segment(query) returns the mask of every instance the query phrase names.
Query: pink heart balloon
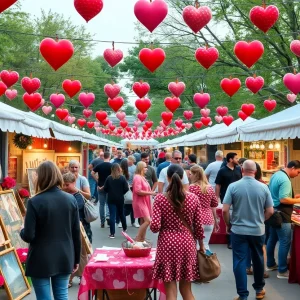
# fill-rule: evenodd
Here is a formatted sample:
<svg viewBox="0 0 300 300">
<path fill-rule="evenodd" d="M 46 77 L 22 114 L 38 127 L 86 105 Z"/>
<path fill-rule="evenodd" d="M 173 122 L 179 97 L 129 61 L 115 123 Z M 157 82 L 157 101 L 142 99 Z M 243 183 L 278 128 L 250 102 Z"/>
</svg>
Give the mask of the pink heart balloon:
<svg viewBox="0 0 300 300">
<path fill-rule="evenodd" d="M 18 93 L 17 90 L 13 89 L 8 89 L 5 91 L 5 95 L 10 101 L 16 98 Z"/>
<path fill-rule="evenodd" d="M 51 94 L 50 97 L 50 102 L 57 108 L 59 108 L 65 101 L 65 96 L 62 94 Z"/>
<path fill-rule="evenodd" d="M 141 121 L 137 120 L 135 122 L 134 120 L 134 125 L 135 127 L 139 127 L 141 125 Z"/>
<path fill-rule="evenodd" d="M 97 127 L 95 128 L 96 132 L 101 132 L 101 128 L 99 127 Z"/>
<path fill-rule="evenodd" d="M 298 95 L 292 94 L 287 94 L 287 100 L 292 103 L 296 100 L 297 96 Z"/>
<path fill-rule="evenodd" d="M 42 109 L 43 113 L 47 115 L 52 112 L 52 107 L 50 106 L 43 106 Z"/>
<path fill-rule="evenodd" d="M 117 84 L 106 84 L 104 87 L 104 91 L 107 96 L 112 99 L 113 99 L 118 96 L 121 90 L 121 87 Z"/>
<path fill-rule="evenodd" d="M 210 101 L 210 95 L 207 93 L 196 93 L 193 98 L 196 105 L 200 107 L 200 108 L 204 108 Z"/>
<path fill-rule="evenodd" d="M 79 98 L 80 103 L 86 108 L 87 108 L 94 103 L 95 99 L 95 97 L 94 93 L 80 93 Z"/>
<path fill-rule="evenodd" d="M 103 56 L 104 58 L 111 67 L 113 67 L 117 65 L 123 58 L 123 52 L 121 50 L 115 49 L 117 50 L 111 49 L 106 49 L 104 52 Z"/>
<path fill-rule="evenodd" d="M 212 12 L 209 7 L 205 6 L 195 7 L 190 5 L 186 7 L 185 7 L 183 11 L 183 18 L 186 24 L 196 33 L 198 32 L 209 23 L 212 17 Z"/>
<path fill-rule="evenodd" d="M 125 120 L 126 114 L 123 112 L 118 112 L 116 115 L 116 116 L 121 122 L 124 118 Z"/>
<path fill-rule="evenodd" d="M 68 116 L 68 122 L 69 124 L 73 124 L 75 122 L 76 118 L 71 116 Z"/>
<path fill-rule="evenodd" d="M 201 109 L 200 112 L 203 117 L 208 117 L 210 113 L 210 109 L 204 108 L 206 109 Z"/>
<path fill-rule="evenodd" d="M 83 111 L 83 115 L 87 118 L 91 117 L 93 115 L 93 111 L 90 109 L 84 109 Z"/>
<path fill-rule="evenodd" d="M 94 126 L 96 127 L 100 127 L 100 122 L 96 122 L 98 121 L 94 122 Z"/>
<path fill-rule="evenodd" d="M 284 76 L 283 81 L 284 85 L 293 93 L 296 95 L 300 92 L 300 73 L 295 74 L 289 73 Z"/>
<path fill-rule="evenodd" d="M 184 92 L 186 87 L 184 82 L 171 82 L 170 84 L 169 82 L 168 88 L 171 93 L 176 97 L 180 97 L 183 92 Z"/>
<path fill-rule="evenodd" d="M 219 123 L 223 120 L 223 117 L 218 115 L 216 117 L 215 115 L 215 120 L 218 124 Z"/>
</svg>

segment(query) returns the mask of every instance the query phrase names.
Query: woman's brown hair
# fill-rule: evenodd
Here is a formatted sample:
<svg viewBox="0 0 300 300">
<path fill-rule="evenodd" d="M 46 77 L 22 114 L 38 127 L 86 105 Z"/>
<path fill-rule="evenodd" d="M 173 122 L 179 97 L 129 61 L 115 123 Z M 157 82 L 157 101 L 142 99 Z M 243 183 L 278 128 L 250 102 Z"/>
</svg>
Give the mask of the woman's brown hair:
<svg viewBox="0 0 300 300">
<path fill-rule="evenodd" d="M 168 177 L 171 181 L 166 191 L 168 196 L 171 201 L 171 203 L 175 209 L 176 210 L 180 210 L 183 206 L 183 205 L 186 195 L 184 191 L 183 185 L 181 180 L 182 180 L 184 173 L 184 171 L 182 167 L 176 164 L 168 166 L 167 175 Z"/>
<path fill-rule="evenodd" d="M 121 175 L 121 168 L 119 164 L 117 163 L 113 163 L 111 169 L 111 175 L 113 179 L 119 179 Z"/>
<path fill-rule="evenodd" d="M 190 168 L 190 172 L 194 175 L 194 178 L 191 183 L 196 185 L 200 186 L 201 190 L 202 193 L 206 194 L 209 186 L 209 183 L 202 167 L 198 165 L 195 165 Z"/>
<path fill-rule="evenodd" d="M 62 188 L 63 186 L 63 180 L 62 175 L 59 169 L 53 162 L 49 161 L 45 161 L 38 167 L 36 173 L 37 173 L 37 177 L 36 186 L 35 188 L 36 194 L 44 192 L 52 188 L 58 186 L 56 187 Z"/>
</svg>

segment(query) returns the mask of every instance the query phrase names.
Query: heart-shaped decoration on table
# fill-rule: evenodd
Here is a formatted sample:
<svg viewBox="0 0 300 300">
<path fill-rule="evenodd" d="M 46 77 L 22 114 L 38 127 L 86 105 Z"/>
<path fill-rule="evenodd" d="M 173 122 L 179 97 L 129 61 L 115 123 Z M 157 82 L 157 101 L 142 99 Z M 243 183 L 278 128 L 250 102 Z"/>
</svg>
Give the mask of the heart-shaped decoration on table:
<svg viewBox="0 0 300 300">
<path fill-rule="evenodd" d="M 110 97 L 108 100 L 108 104 L 111 108 L 113 111 L 117 112 L 124 104 L 124 99 L 121 97 L 117 97 L 112 99 Z"/>
<path fill-rule="evenodd" d="M 257 77 L 255 76 L 251 77 L 248 77 L 245 82 L 246 87 L 253 93 L 255 94 L 263 88 L 264 84 L 264 78 L 260 76 Z"/>
<path fill-rule="evenodd" d="M 50 38 L 46 38 L 41 42 L 40 46 L 40 50 L 41 54 L 48 63 L 55 71 L 57 70 L 65 64 L 72 57 L 74 53 L 74 49 L 73 45 L 69 40 L 65 40 L 55 41 L 54 39 Z"/>
<path fill-rule="evenodd" d="M 216 108 L 216 112 L 221 116 L 223 117 L 223 116 L 227 115 L 228 111 L 228 108 L 225 106 L 220 106 Z"/>
<path fill-rule="evenodd" d="M 185 22 L 193 31 L 195 33 L 197 33 L 204 27 L 209 23 L 212 18 L 212 12 L 210 8 L 206 6 L 199 6 L 199 4 L 195 7 L 191 5 L 185 7 L 182 14 Z"/>
<path fill-rule="evenodd" d="M 244 122 L 248 117 L 249 116 L 242 111 L 239 111 L 238 114 L 238 115 Z"/>
<path fill-rule="evenodd" d="M 193 111 L 185 111 L 184 110 L 183 115 L 186 120 L 191 120 L 192 119 L 194 115 Z"/>
<path fill-rule="evenodd" d="M 1 71 L 0 76 L 0 77 L 3 82 L 4 82 L 7 87 L 8 88 L 9 88 L 14 85 L 14 84 L 18 82 L 19 78 L 19 76 L 18 72 L 14 71 L 10 71 L 5 70 Z"/>
<path fill-rule="evenodd" d="M 82 86 L 80 81 L 78 80 L 73 80 L 67 79 L 63 81 L 62 86 L 62 87 L 66 93 L 67 93 L 70 98 L 72 98 L 81 90 Z"/>
<path fill-rule="evenodd" d="M 297 95 L 293 94 L 287 94 L 287 100 L 292 103 L 295 102 L 295 101 L 297 97 Z"/>
<path fill-rule="evenodd" d="M 196 121 L 195 123 L 194 121 L 194 125 L 196 129 L 200 129 L 203 125 L 204 124 L 200 121 Z"/>
<path fill-rule="evenodd" d="M 284 85 L 294 94 L 297 95 L 299 92 L 300 94 L 300 73 L 295 74 L 289 73 L 288 73 L 284 76 L 283 81 Z"/>
<path fill-rule="evenodd" d="M 96 280 L 94 281 L 102 282 L 104 281 L 104 277 L 103 270 L 101 269 L 97 269 L 95 273 L 92 274 L 92 279 Z"/>
<path fill-rule="evenodd" d="M 139 55 L 139 59 L 144 66 L 151 72 L 153 73 L 156 69 L 162 65 L 166 57 L 164 50 L 160 48 L 151 49 L 147 48 L 144 48 L 140 50 Z"/>
<path fill-rule="evenodd" d="M 193 98 L 193 99 L 195 103 L 198 107 L 203 108 L 210 102 L 210 95 L 208 93 L 204 93 L 202 92 L 200 93 L 196 93 Z"/>
<path fill-rule="evenodd" d="M 172 112 L 174 112 L 180 107 L 181 101 L 178 97 L 172 97 L 174 98 L 168 97 L 164 99 L 164 104 L 166 107 L 167 108 Z"/>
<path fill-rule="evenodd" d="M 101 0 L 74 0 L 74 6 L 78 13 L 88 22 L 102 11 L 103 7 L 103 1 Z"/>
<path fill-rule="evenodd" d="M 148 0 L 138 0 L 135 5 L 134 8 L 134 13 L 136 17 L 139 21 L 142 24 L 151 32 L 153 32 L 158 25 L 165 19 L 168 13 L 168 7 L 167 3 L 163 0 L 154 0 L 149 2 Z"/>
<path fill-rule="evenodd" d="M 204 108 L 206 109 L 202 109 L 201 108 L 200 113 L 202 116 L 203 117 L 208 117 L 210 113 L 210 109 Z"/>
<path fill-rule="evenodd" d="M 206 69 L 208 69 L 216 62 L 219 57 L 219 53 L 217 49 L 214 47 L 205 47 L 201 48 L 198 48 L 195 53 L 195 57 L 198 62 Z"/>
<path fill-rule="evenodd" d="M 79 102 L 86 108 L 87 108 L 93 104 L 95 100 L 95 96 L 94 93 L 80 93 L 79 96 Z"/>
<path fill-rule="evenodd" d="M 230 115 L 228 116 L 224 116 L 223 119 L 224 124 L 226 124 L 227 126 L 231 126 L 230 125 L 234 120 L 234 118 Z"/>
<path fill-rule="evenodd" d="M 106 61 L 111 67 L 115 67 L 123 58 L 123 52 L 121 50 L 117 49 L 106 49 L 103 54 L 103 56 Z"/>
<path fill-rule="evenodd" d="M 150 108 L 151 107 L 151 103 L 150 99 L 146 98 L 142 98 L 144 99 L 138 99 L 135 101 L 135 105 L 138 110 L 142 113 L 146 113 Z"/>
<path fill-rule="evenodd" d="M 265 33 L 276 23 L 279 17 L 279 11 L 277 7 L 273 5 L 268 6 L 262 5 L 264 6 L 256 6 L 252 8 L 249 14 L 249 17 L 252 23 L 261 30 Z"/>
<path fill-rule="evenodd" d="M 42 100 L 42 97 L 40 93 L 34 93 L 30 95 L 27 93 L 26 92 L 23 96 L 23 100 L 26 105 L 32 110 L 36 109 L 36 107 L 38 107 Z"/>
<path fill-rule="evenodd" d="M 5 96 L 11 101 L 17 97 L 18 93 L 16 89 L 7 89 L 5 92 Z"/>
<path fill-rule="evenodd" d="M 1 0 L 0 3 L 0 13 L 1 13 L 10 7 L 19 0 Z"/>
<path fill-rule="evenodd" d="M 120 281 L 116 279 L 114 280 L 113 281 L 113 287 L 116 289 L 123 289 L 125 286 L 126 285 L 124 281 Z"/>
<path fill-rule="evenodd" d="M 221 123 L 223 119 L 222 116 L 218 115 L 215 116 L 215 120 L 217 123 Z"/>
<path fill-rule="evenodd" d="M 68 109 L 63 109 L 60 108 L 56 109 L 56 115 L 61 121 L 65 119 L 69 114 Z M 70 124 L 69 120 L 68 121 Z"/>
<path fill-rule="evenodd" d="M 300 57 L 300 41 L 298 40 L 293 40 L 290 45 L 290 49 L 296 56 Z"/>
<path fill-rule="evenodd" d="M 255 110 L 255 105 L 250 103 L 251 104 L 242 104 L 241 109 L 247 116 L 251 116 Z"/>
<path fill-rule="evenodd" d="M 145 97 L 150 90 L 150 85 L 146 82 L 135 82 L 132 87 L 133 90 L 136 95 L 140 98 L 141 98 Z"/>
<path fill-rule="evenodd" d="M 45 115 L 47 115 L 52 112 L 52 107 L 50 106 L 44 106 L 43 105 L 42 110 Z"/>
<path fill-rule="evenodd" d="M 117 84 L 106 84 L 104 87 L 104 91 L 107 96 L 112 99 L 118 96 L 121 90 L 121 87 Z"/>
<path fill-rule="evenodd" d="M 229 78 L 225 78 L 221 81 L 220 85 L 224 92 L 230 97 L 237 93 L 241 86 L 241 81 L 237 78 L 232 78 L 234 79 Z"/>
<path fill-rule="evenodd" d="M 263 105 L 264 105 L 265 108 L 270 112 L 274 110 L 276 108 L 277 104 L 276 100 L 268 99 L 269 100 L 265 100 Z"/>
<path fill-rule="evenodd" d="M 179 82 L 175 81 L 177 82 L 170 82 L 168 85 L 168 89 L 170 92 L 171 93 L 176 97 L 180 97 L 183 92 L 184 92 L 186 87 L 184 82 Z"/>
<path fill-rule="evenodd" d="M 203 125 L 207 126 L 211 125 L 212 120 L 211 119 L 210 117 L 201 117 L 201 119 L 200 119 Z"/>
<path fill-rule="evenodd" d="M 145 280 L 145 276 L 144 271 L 143 269 L 138 269 L 136 273 L 134 274 L 133 275 L 133 279 L 138 282 L 143 282 Z"/>
<path fill-rule="evenodd" d="M 83 112 L 83 114 L 85 118 L 89 118 L 93 115 L 93 111 L 90 109 L 84 109 Z"/>
<path fill-rule="evenodd" d="M 96 118 L 101 122 L 107 118 L 108 116 L 107 112 L 103 111 L 97 111 L 95 115 Z"/>
<path fill-rule="evenodd" d="M 77 123 L 80 127 L 84 127 L 86 123 L 86 120 L 84 119 L 79 119 L 78 118 Z"/>
<path fill-rule="evenodd" d="M 50 102 L 57 108 L 58 108 L 62 105 L 64 104 L 65 100 L 65 96 L 62 94 L 51 94 L 50 97 Z"/>
<path fill-rule="evenodd" d="M 256 40 L 249 43 L 244 41 L 240 41 L 236 43 L 234 48 L 234 52 L 238 59 L 249 68 L 251 68 L 262 56 L 264 52 L 264 48 L 263 44 L 259 41 Z"/>
<path fill-rule="evenodd" d="M 40 80 L 38 78 L 34 78 L 24 77 L 21 81 L 21 85 L 25 91 L 29 94 L 31 94 L 35 92 L 40 88 L 41 84 Z"/>
</svg>

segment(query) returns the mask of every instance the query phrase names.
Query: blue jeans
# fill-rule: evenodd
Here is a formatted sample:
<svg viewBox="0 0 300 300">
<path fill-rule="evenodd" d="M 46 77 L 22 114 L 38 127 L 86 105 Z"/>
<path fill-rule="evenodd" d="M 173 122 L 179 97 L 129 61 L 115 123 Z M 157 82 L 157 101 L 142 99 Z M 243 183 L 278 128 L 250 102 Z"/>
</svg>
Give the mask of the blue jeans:
<svg viewBox="0 0 300 300">
<path fill-rule="evenodd" d="M 97 203 L 99 199 L 97 198 L 99 198 L 98 195 L 98 187 L 97 183 L 96 183 L 93 190 L 91 187 L 91 191 L 93 191 L 92 197 L 96 198 L 95 199 L 95 203 Z"/>
<path fill-rule="evenodd" d="M 98 190 L 99 208 L 100 217 L 101 225 L 104 225 L 106 218 L 109 218 L 110 216 L 107 201 L 107 193 L 102 190 Z"/>
<path fill-rule="evenodd" d="M 249 295 L 249 291 L 247 289 L 247 276 L 246 272 L 247 264 L 247 259 L 250 248 L 251 250 L 251 256 L 253 264 L 254 278 L 254 282 L 253 287 L 257 293 L 258 292 L 262 291 L 265 285 L 264 274 L 264 263 L 263 248 L 265 237 L 264 235 L 262 236 L 238 235 L 231 232 L 232 245 L 233 261 L 233 270 L 235 277 L 237 292 L 241 300 L 247 299 Z"/>
<path fill-rule="evenodd" d="M 269 238 L 267 245 L 267 267 L 272 267 L 277 264 L 276 263 L 274 255 L 276 244 L 279 240 L 278 259 L 278 272 L 280 273 L 284 273 L 288 270 L 287 261 L 287 257 L 290 249 L 292 236 L 291 225 L 291 223 L 282 223 L 282 225 L 280 229 L 270 227 L 270 231 Z"/>
<path fill-rule="evenodd" d="M 66 275 L 58 275 L 48 278 L 30 278 L 32 279 L 32 283 L 35 291 L 36 297 L 37 300 L 52 300 L 50 285 L 50 281 L 51 279 L 52 289 L 53 295 L 55 300 L 68 300 L 68 286 L 70 275 L 70 274 Z"/>
<path fill-rule="evenodd" d="M 127 229 L 126 219 L 124 213 L 124 205 L 122 204 L 117 205 L 113 204 L 108 204 L 109 208 L 110 216 L 110 233 L 111 235 L 115 235 L 115 227 L 116 215 L 118 215 L 122 223 L 123 231 L 126 231 Z"/>
</svg>

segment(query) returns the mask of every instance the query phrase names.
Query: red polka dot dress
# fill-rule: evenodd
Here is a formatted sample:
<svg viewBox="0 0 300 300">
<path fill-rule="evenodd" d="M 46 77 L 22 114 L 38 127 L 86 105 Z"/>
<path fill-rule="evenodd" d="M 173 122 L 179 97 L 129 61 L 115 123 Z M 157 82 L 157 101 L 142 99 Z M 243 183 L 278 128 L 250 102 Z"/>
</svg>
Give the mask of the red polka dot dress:
<svg viewBox="0 0 300 300">
<path fill-rule="evenodd" d="M 156 196 L 154 203 L 152 220 L 149 228 L 155 233 L 159 232 L 156 257 L 154 265 L 153 274 L 153 279 L 160 279 L 166 282 L 185 280 L 188 281 L 193 281 L 199 278 L 199 271 L 198 273 L 196 242 L 187 228 L 185 227 L 180 219 L 175 212 L 170 202 L 162 193 Z M 186 221 L 194 230 L 194 234 L 197 240 L 204 239 L 201 221 L 201 208 L 200 203 L 197 197 L 191 193 L 187 193 L 182 211 L 181 211 Z"/>
</svg>

